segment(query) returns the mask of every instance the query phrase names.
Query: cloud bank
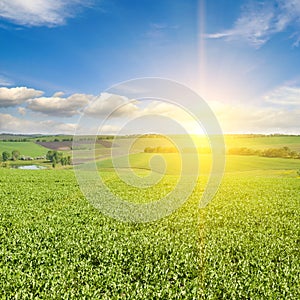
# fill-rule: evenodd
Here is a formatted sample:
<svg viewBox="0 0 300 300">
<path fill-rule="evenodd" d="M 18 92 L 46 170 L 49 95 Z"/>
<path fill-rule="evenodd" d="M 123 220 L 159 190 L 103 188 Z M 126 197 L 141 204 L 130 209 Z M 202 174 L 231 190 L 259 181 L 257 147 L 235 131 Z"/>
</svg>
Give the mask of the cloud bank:
<svg viewBox="0 0 300 300">
<path fill-rule="evenodd" d="M 142 118 L 150 115 L 163 116 L 177 121 L 193 128 L 191 116 L 178 107 L 171 104 L 155 100 L 141 101 L 130 99 L 120 95 L 103 93 L 98 96 L 77 93 L 65 96 L 63 92 L 57 92 L 49 97 L 42 96 L 45 92 L 27 87 L 0 87 L 0 94 L 0 128 L 0 132 L 27 133 L 73 133 L 76 125 L 70 122 L 65 122 L 64 118 L 78 116 L 84 113 L 90 119 L 87 130 L 95 126 L 99 126 L 105 117 L 112 113 L 111 117 L 105 125 L 105 132 L 115 132 L 121 124 L 132 118 Z M 267 133 L 282 132 L 299 133 L 300 127 L 300 87 L 296 85 L 290 85 L 286 84 L 278 87 L 262 97 L 260 104 L 256 106 L 240 103 L 235 105 L 214 101 L 207 102 L 213 108 L 225 132 L 240 132 Z M 7 108 L 10 108 L 9 112 L 16 112 L 9 114 Z"/>
<path fill-rule="evenodd" d="M 47 134 L 51 133 L 56 134 L 58 133 L 73 134 L 77 124 L 58 122 L 51 120 L 38 121 L 32 120 L 28 120 L 15 117 L 9 114 L 4 114 L 0 113 L 0 132 L 19 133 L 42 133 Z"/>
<path fill-rule="evenodd" d="M 85 114 L 89 116 L 95 117 L 108 116 L 110 113 L 113 118 L 124 116 L 123 117 L 127 116 L 131 116 L 138 113 L 139 109 L 136 104 L 133 103 L 133 101 L 123 96 L 105 93 L 103 93 L 95 99 L 84 111 Z"/>
<path fill-rule="evenodd" d="M 38 97 L 44 94 L 42 93 L 44 92 L 30 88 L 24 87 L 13 87 L 15 88 L 0 87 L 0 108 L 5 107 L 16 106 L 21 104 L 32 98 Z"/>
<path fill-rule="evenodd" d="M 299 106 L 300 108 L 300 87 L 294 86 L 281 86 L 276 89 L 267 95 L 265 96 L 265 100 L 270 103 L 281 105 Z"/>
<path fill-rule="evenodd" d="M 77 115 L 79 115 L 81 111 L 94 97 L 93 95 L 83 94 L 73 94 L 66 98 L 62 98 L 62 93 L 56 93 L 51 97 L 44 97 L 28 100 L 27 104 L 27 108 L 35 112 L 39 112 L 50 116 L 67 117 L 71 117 Z"/>
<path fill-rule="evenodd" d="M 273 35 L 284 31 L 289 27 L 294 27 L 294 32 L 293 36 L 294 40 L 294 46 L 298 46 L 300 42 L 300 36 L 299 32 L 300 28 L 300 0 L 275 0 L 277 1 L 253 2 L 249 2 L 242 10 L 240 17 L 235 22 L 233 28 L 210 34 L 206 34 L 206 37 L 210 39 L 223 39 L 227 41 L 233 41 L 237 40 L 245 42 L 256 48 L 259 48 L 267 42 Z"/>
<path fill-rule="evenodd" d="M 74 17 L 79 6 L 80 7 L 86 6 L 91 4 L 91 0 L 22 0 L 1 0 L 0 5 L 0 17 L 8 20 L 14 23 L 25 26 L 46 26 L 51 27 L 65 24 L 67 18 Z"/>
</svg>

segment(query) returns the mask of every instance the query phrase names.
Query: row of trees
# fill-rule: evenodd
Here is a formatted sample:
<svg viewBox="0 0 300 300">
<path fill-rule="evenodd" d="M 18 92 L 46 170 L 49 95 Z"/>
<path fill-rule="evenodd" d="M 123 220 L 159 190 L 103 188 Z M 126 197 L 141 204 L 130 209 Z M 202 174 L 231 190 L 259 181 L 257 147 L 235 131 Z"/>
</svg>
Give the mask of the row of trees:
<svg viewBox="0 0 300 300">
<path fill-rule="evenodd" d="M 176 153 L 178 152 L 177 148 L 173 147 L 163 147 L 159 146 L 157 147 L 146 147 L 144 150 L 145 153 Z"/>
<path fill-rule="evenodd" d="M 68 156 L 64 157 L 62 152 L 55 151 L 51 150 L 50 149 L 47 153 L 46 158 L 48 160 L 51 162 L 52 162 L 52 166 L 55 167 L 57 163 L 61 163 L 62 166 L 71 165 L 71 156 Z M 2 161 L 4 162 L 8 162 L 6 161 L 11 160 L 15 161 L 18 160 L 20 156 L 20 152 L 17 150 L 13 150 L 11 153 L 7 151 L 3 151 L 2 154 Z"/>
<path fill-rule="evenodd" d="M 145 153 L 177 153 L 180 151 L 175 147 L 165 147 L 160 146 L 156 147 L 146 147 L 144 150 Z M 211 149 L 207 147 L 193 147 L 195 148 L 189 147 L 187 147 L 180 150 L 184 153 L 196 153 L 207 154 L 211 153 Z"/>
<path fill-rule="evenodd" d="M 274 158 L 289 158 L 300 159 L 300 152 L 295 151 L 290 149 L 290 148 L 286 146 L 281 148 L 272 148 L 260 150 L 256 149 L 246 148 L 248 147 L 233 148 L 229 149 L 227 153 L 230 155 L 247 155 L 267 157 Z M 157 147 L 146 147 L 144 150 L 145 153 L 176 153 L 178 152 L 177 148 L 173 147 L 165 147 L 159 146 Z M 185 148 L 182 152 L 189 153 L 195 152 L 204 153 L 210 153 L 210 148 Z"/>
<path fill-rule="evenodd" d="M 31 141 L 29 139 L 25 138 L 20 138 L 16 139 L 4 139 L 0 141 L 2 142 L 26 142 Z"/>
<path fill-rule="evenodd" d="M 275 157 L 280 158 L 293 158 L 300 159 L 300 153 L 296 151 L 290 149 L 289 147 L 285 146 L 286 147 L 278 148 L 271 148 L 262 150 L 252 149 L 244 147 L 240 148 L 232 148 L 228 150 L 228 154 L 239 155 L 255 155 L 264 157 L 268 157 L 275 158 Z"/>
<path fill-rule="evenodd" d="M 62 152 L 59 152 L 55 150 L 49 150 L 46 155 L 46 159 L 52 162 L 52 167 L 56 168 L 55 167 L 57 163 L 61 163 L 62 166 L 71 165 L 71 156 L 64 157 Z"/>
<path fill-rule="evenodd" d="M 61 138 L 63 139 L 56 138 L 52 140 L 42 139 L 36 139 L 36 141 L 37 143 L 42 142 L 59 142 L 63 141 L 61 142 L 69 141 L 73 141 L 73 140 L 72 136 L 71 138 Z"/>
<path fill-rule="evenodd" d="M 20 152 L 17 150 L 13 150 L 11 153 L 7 151 L 2 152 L 2 161 L 5 162 L 9 160 L 9 159 L 14 160 L 14 161 L 18 159 L 20 155 Z"/>
</svg>

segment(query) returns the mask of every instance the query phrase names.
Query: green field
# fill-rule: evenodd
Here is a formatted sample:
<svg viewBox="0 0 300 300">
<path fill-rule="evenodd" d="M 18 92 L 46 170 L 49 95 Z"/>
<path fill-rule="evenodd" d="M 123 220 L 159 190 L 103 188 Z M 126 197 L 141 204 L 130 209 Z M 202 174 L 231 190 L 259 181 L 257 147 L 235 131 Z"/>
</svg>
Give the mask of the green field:
<svg viewBox="0 0 300 300">
<path fill-rule="evenodd" d="M 197 204 L 203 189 L 205 178 L 200 179 L 199 184 L 189 201 L 174 214 L 157 222 L 132 225 L 115 221 L 102 215 L 84 199 L 77 185 L 72 171 L 57 171 L 53 170 L 39 171 L 7 170 L 0 171 L 1 227 L 0 293 L 5 298 L 19 298 L 76 299 L 86 297 L 96 299 L 199 299 L 298 299 L 299 265 L 299 244 L 296 237 L 299 227 L 299 206 L 300 178 L 275 176 L 263 178 L 252 175 L 244 177 L 226 177 L 216 198 L 206 209 L 199 211 Z M 108 183 L 124 192 L 124 188 L 110 172 Z M 164 179 L 171 185 L 174 181 L 174 176 L 169 175 Z M 131 197 L 140 198 L 140 193 L 132 192 Z M 143 193 L 143 201 L 147 195 L 152 199 L 151 193 Z"/>
<path fill-rule="evenodd" d="M 222 184 L 214 200 L 205 209 L 198 209 L 199 201 L 205 189 L 211 163 L 210 155 L 201 155 L 201 173 L 197 184 L 191 196 L 184 205 L 173 214 L 158 221 L 142 224 L 123 223 L 105 216 L 91 205 L 81 192 L 72 169 L 68 170 L 51 169 L 35 171 L 0 168 L 0 294 L 3 299 L 178 299 L 299 299 L 300 268 L 299 264 L 300 190 L 300 159 L 290 159 L 227 155 L 226 170 Z M 97 162 L 101 176 L 113 193 L 130 202 L 141 203 L 155 201 L 172 191 L 177 183 L 180 166 L 178 154 L 161 154 L 167 166 L 167 174 L 154 186 L 142 189 L 129 186 L 116 175 L 109 159 Z M 129 156 L 130 166 L 141 177 L 149 174 L 151 158 L 157 154 L 135 153 Z M 125 158 L 118 159 L 124 176 L 130 176 Z M 152 170 L 162 172 L 161 161 L 154 159 L 151 163 Z"/>
<path fill-rule="evenodd" d="M 225 135 L 224 138 L 227 149 L 231 148 L 235 148 L 244 147 L 256 149 L 279 148 L 286 146 L 293 150 L 300 151 L 300 136 L 261 136 L 257 135 L 253 136 L 249 135 Z M 139 151 L 143 151 L 147 147 L 154 147 L 158 146 L 167 147 L 172 145 L 171 142 L 173 136 L 170 136 L 170 140 L 163 137 L 157 138 L 152 138 L 142 137 L 138 139 L 135 143 L 133 149 Z M 205 148 L 209 146 L 209 141 L 207 137 L 200 135 L 201 136 L 192 135 L 196 146 Z M 126 143 L 126 140 L 120 139 L 119 143 Z"/>
<path fill-rule="evenodd" d="M 244 136 L 225 135 L 225 140 L 227 148 L 248 147 L 246 148 L 261 149 L 259 150 L 270 148 L 281 148 L 286 146 L 293 150 L 300 152 L 300 136 L 259 136 L 251 137 L 246 135 Z"/>
<path fill-rule="evenodd" d="M 227 155 L 226 160 L 225 173 L 238 172 L 258 171 L 265 170 L 270 173 L 275 170 L 282 171 L 283 175 L 286 171 L 290 171 L 296 173 L 296 171 L 300 169 L 300 159 L 269 158 L 254 156 L 249 156 Z M 162 154 L 138 153 L 136 154 L 132 154 L 129 159 L 131 168 L 136 169 L 152 170 L 161 173 L 163 172 L 162 161 L 164 161 L 166 166 L 166 173 L 172 175 L 176 175 L 180 174 L 181 166 L 180 155 L 174 153 Z M 212 159 L 210 155 L 200 155 L 200 174 L 208 174 L 210 171 Z M 99 170 L 106 169 L 112 169 L 113 165 L 111 159 L 108 159 L 97 162 Z M 126 157 L 120 157 L 115 160 L 120 168 L 128 166 Z M 183 159 L 186 159 L 187 164 L 194 164 L 194 156 L 186 154 Z"/>
<path fill-rule="evenodd" d="M 252 137 L 245 135 L 225 135 L 226 149 L 244 147 L 252 149 L 256 149 L 281 148 L 286 146 L 293 150 L 300 152 L 300 136 L 256 136 Z M 47 151 L 47 149 L 35 143 L 36 140 L 54 141 L 56 139 L 60 140 L 67 139 L 71 140 L 72 136 L 44 136 L 37 138 L 27 138 L 33 140 L 30 142 L 6 142 L 0 141 L 0 152 L 7 151 L 19 150 L 22 155 L 35 156 L 44 155 Z M 130 151 L 133 153 L 143 152 L 146 147 L 158 147 L 156 146 L 167 147 L 174 146 L 172 143 L 172 135 L 169 139 L 162 137 L 155 138 L 143 137 L 138 138 L 132 146 Z M 194 142 L 196 147 L 205 148 L 205 149 L 209 147 L 209 140 L 204 136 L 193 136 Z M 106 148 L 99 144 L 96 144 L 96 156 L 100 158 L 109 152 L 109 148 Z M 132 140 L 124 138 L 114 140 L 116 144 L 122 147 Z M 91 148 L 91 145 L 82 145 L 82 149 Z M 27 136 L 23 136 L 24 139 Z M 112 141 L 111 139 L 107 141 Z"/>
<path fill-rule="evenodd" d="M 11 153 L 12 151 L 17 150 L 19 151 L 21 155 L 30 156 L 34 157 L 39 156 L 45 155 L 47 153 L 48 149 L 36 144 L 32 142 L 4 142 L 0 141 L 0 153 L 4 152 L 2 151 L 7 151 Z"/>
</svg>

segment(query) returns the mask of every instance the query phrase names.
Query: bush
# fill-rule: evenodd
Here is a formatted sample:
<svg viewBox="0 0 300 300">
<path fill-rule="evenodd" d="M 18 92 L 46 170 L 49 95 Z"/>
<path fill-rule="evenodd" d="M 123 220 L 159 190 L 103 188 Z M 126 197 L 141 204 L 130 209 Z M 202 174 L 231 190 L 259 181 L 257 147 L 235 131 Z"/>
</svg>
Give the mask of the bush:
<svg viewBox="0 0 300 300">
<path fill-rule="evenodd" d="M 12 160 L 14 160 L 14 161 L 18 159 L 20 155 L 20 152 L 17 150 L 13 150 L 12 153 Z"/>
<path fill-rule="evenodd" d="M 228 150 L 228 154 L 233 155 L 255 155 L 264 157 L 277 158 L 300 158 L 300 153 L 297 152 L 290 149 L 289 147 L 285 146 L 286 147 L 278 148 L 271 148 L 263 150 L 257 150 L 244 147 L 238 148 L 232 148 Z"/>
<path fill-rule="evenodd" d="M 10 158 L 10 153 L 8 151 L 4 151 L 3 153 L 2 151 L 2 161 L 5 162 Z"/>
<path fill-rule="evenodd" d="M 144 150 L 145 153 L 176 153 L 178 152 L 177 148 L 173 147 L 163 147 L 159 146 L 157 147 L 146 147 Z"/>
</svg>

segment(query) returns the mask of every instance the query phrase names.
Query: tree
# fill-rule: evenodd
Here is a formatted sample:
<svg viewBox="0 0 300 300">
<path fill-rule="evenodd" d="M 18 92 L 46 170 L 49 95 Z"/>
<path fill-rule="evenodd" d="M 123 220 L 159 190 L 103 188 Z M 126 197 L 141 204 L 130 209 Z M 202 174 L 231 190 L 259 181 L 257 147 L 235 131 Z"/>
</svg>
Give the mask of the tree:
<svg viewBox="0 0 300 300">
<path fill-rule="evenodd" d="M 57 167 L 56 166 L 56 162 L 57 161 L 53 160 L 52 165 L 53 168 Z"/>
<path fill-rule="evenodd" d="M 72 163 L 71 156 L 67 156 L 67 165 L 71 165 Z"/>
<path fill-rule="evenodd" d="M 46 159 L 50 161 L 54 160 L 53 159 L 54 151 L 50 150 L 49 150 L 46 155 Z"/>
<path fill-rule="evenodd" d="M 66 157 L 62 157 L 61 160 L 61 165 L 63 166 L 67 165 L 67 158 Z"/>
<path fill-rule="evenodd" d="M 57 152 L 56 150 L 52 151 L 54 150 L 49 150 L 46 155 L 47 160 L 51 161 L 52 163 L 55 159 L 56 162 L 60 162 L 61 159 L 63 155 L 61 152 Z"/>
<path fill-rule="evenodd" d="M 2 159 L 5 163 L 10 157 L 10 153 L 6 151 L 5 151 L 3 152 L 2 153 Z"/>
<path fill-rule="evenodd" d="M 12 153 L 12 160 L 14 160 L 14 161 L 18 159 L 20 155 L 20 152 L 17 150 L 13 150 Z"/>
</svg>

